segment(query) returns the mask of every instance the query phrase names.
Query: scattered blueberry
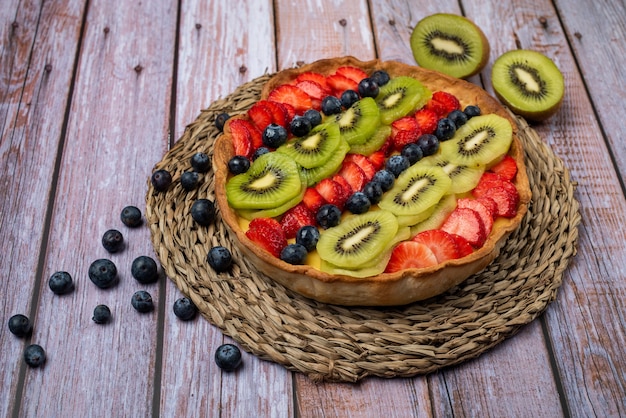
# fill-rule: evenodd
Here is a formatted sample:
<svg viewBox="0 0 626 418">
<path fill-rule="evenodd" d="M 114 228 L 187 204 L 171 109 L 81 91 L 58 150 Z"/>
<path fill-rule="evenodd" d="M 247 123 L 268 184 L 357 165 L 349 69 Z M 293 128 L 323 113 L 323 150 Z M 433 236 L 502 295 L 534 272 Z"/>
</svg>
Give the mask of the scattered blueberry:
<svg viewBox="0 0 626 418">
<path fill-rule="evenodd" d="M 210 249 L 207 255 L 207 261 L 212 268 L 218 273 L 227 271 L 231 268 L 232 262 L 232 256 L 230 251 L 226 248 L 222 246 L 215 246 Z"/>
<path fill-rule="evenodd" d="M 176 300 L 173 305 L 173 311 L 176 316 L 183 321 L 187 321 L 192 319 L 197 315 L 198 309 L 194 303 L 188 298 L 183 297 Z"/>
<path fill-rule="evenodd" d="M 215 121 L 215 125 L 219 131 L 223 131 L 224 125 L 226 122 L 230 117 L 231 116 L 226 113 L 222 113 L 217 115 Z"/>
<path fill-rule="evenodd" d="M 280 254 L 280 259 L 290 264 L 297 265 L 301 265 L 305 263 L 305 260 L 308 253 L 307 249 L 302 244 L 295 243 L 289 244 L 285 247 L 283 249 Z"/>
<path fill-rule="evenodd" d="M 111 319 L 111 313 L 110 309 L 107 305 L 102 304 L 95 306 L 93 313 L 92 320 L 97 324 L 103 324 L 108 323 Z"/>
<path fill-rule="evenodd" d="M 340 99 L 334 96 L 328 96 L 322 99 L 321 108 L 322 112 L 326 115 L 331 115 L 340 113 L 342 109 L 342 105 Z"/>
<path fill-rule="evenodd" d="M 192 171 L 186 171 L 181 174 L 180 182 L 182 187 L 187 191 L 190 191 L 196 188 L 199 182 L 199 176 L 198 172 Z"/>
<path fill-rule="evenodd" d="M 373 79 L 369 78 L 365 78 L 359 82 L 358 87 L 358 92 L 361 97 L 370 97 L 375 98 L 379 93 L 379 86 Z"/>
<path fill-rule="evenodd" d="M 42 366 L 46 360 L 46 354 L 44 349 L 39 345 L 35 344 L 31 344 L 25 348 L 24 353 L 24 359 L 27 365 L 34 368 Z"/>
<path fill-rule="evenodd" d="M 277 148 L 283 144 L 287 141 L 288 135 L 287 130 L 283 126 L 272 123 L 265 128 L 262 135 L 262 140 L 264 145 L 270 148 Z"/>
<path fill-rule="evenodd" d="M 310 225 L 305 225 L 298 230 L 296 234 L 296 243 L 301 244 L 309 251 L 316 249 L 317 243 L 320 237 L 320 233 L 318 229 L 314 226 Z"/>
<path fill-rule="evenodd" d="M 385 165 L 385 169 L 393 174 L 396 178 L 404 171 L 409 168 L 411 164 L 410 164 L 409 160 L 406 156 L 402 155 L 393 155 L 386 161 Z"/>
<path fill-rule="evenodd" d="M 456 131 L 456 127 L 454 122 L 450 119 L 446 117 L 447 118 L 441 118 L 438 122 L 434 134 L 440 141 L 445 141 L 451 139 L 454 135 Z"/>
<path fill-rule="evenodd" d="M 21 314 L 17 314 L 10 317 L 8 322 L 8 326 L 11 333 L 20 338 L 28 336 L 32 330 L 32 325 L 28 317 Z"/>
<path fill-rule="evenodd" d="M 316 215 L 316 221 L 322 228 L 327 229 L 334 226 L 338 225 L 340 221 L 341 215 L 341 211 L 336 205 L 330 204 L 323 204 L 319 209 Z"/>
<path fill-rule="evenodd" d="M 388 83 L 390 81 L 390 77 L 388 73 L 386 71 L 382 70 L 377 70 L 369 77 L 377 83 L 379 87 L 384 85 Z"/>
<path fill-rule="evenodd" d="M 383 169 L 384 170 L 377 171 L 373 177 L 371 181 L 379 183 L 384 193 L 392 188 L 395 181 L 395 177 L 392 173 L 387 170 Z"/>
<path fill-rule="evenodd" d="M 341 94 L 340 100 L 344 108 L 349 108 L 360 99 L 359 94 L 355 91 L 350 89 L 345 91 Z"/>
<path fill-rule="evenodd" d="M 402 148 L 401 155 L 406 156 L 412 166 L 414 164 L 423 158 L 423 152 L 420 146 L 415 143 L 409 143 Z"/>
<path fill-rule="evenodd" d="M 262 155 L 267 153 L 271 151 L 266 147 L 260 147 L 258 148 L 257 148 L 253 155 L 252 159 L 255 160 Z"/>
<path fill-rule="evenodd" d="M 311 123 L 312 127 L 314 127 L 318 125 L 322 122 L 322 117 L 321 113 L 317 110 L 313 109 L 308 109 L 308 110 L 304 112 L 303 116 L 307 118 Z"/>
<path fill-rule="evenodd" d="M 298 137 L 302 137 L 306 135 L 311 131 L 312 127 L 311 121 L 307 118 L 303 116 L 295 116 L 290 123 L 290 130 L 292 134 Z"/>
<path fill-rule="evenodd" d="M 371 204 L 377 204 L 381 199 L 383 194 L 383 190 L 380 183 L 373 181 L 369 181 L 364 187 L 362 191 L 366 195 L 369 200 Z"/>
<path fill-rule="evenodd" d="M 203 226 L 207 226 L 213 223 L 215 219 L 216 211 L 215 206 L 213 202 L 207 199 L 198 199 L 192 204 L 191 211 L 191 215 L 195 222 Z"/>
<path fill-rule="evenodd" d="M 140 226 L 143 223 L 141 211 L 135 206 L 125 206 L 121 212 L 120 217 L 123 224 L 127 226 L 132 228 Z"/>
<path fill-rule="evenodd" d="M 115 253 L 123 250 L 124 246 L 124 240 L 123 236 L 121 232 L 115 229 L 111 229 L 106 231 L 103 235 L 102 240 L 102 246 L 110 253 Z"/>
<path fill-rule="evenodd" d="M 469 119 L 473 117 L 478 116 L 482 113 L 479 107 L 474 105 L 468 105 L 464 110 L 465 115 L 469 118 L 467 119 Z"/>
<path fill-rule="evenodd" d="M 207 172 L 211 167 L 211 161 L 209 157 L 206 153 L 201 152 L 197 152 L 193 154 L 190 160 L 191 165 L 194 171 L 201 173 Z"/>
<path fill-rule="evenodd" d="M 352 194 L 348 199 L 345 204 L 345 208 L 351 212 L 355 214 L 359 214 L 367 212 L 371 208 L 371 203 L 368 197 L 364 193 L 359 191 Z"/>
<path fill-rule="evenodd" d="M 230 372 L 235 370 L 241 365 L 242 361 L 242 357 L 241 352 L 238 347 L 232 344 L 224 344 L 219 346 L 215 353 L 215 361 L 218 366 L 225 371 Z"/>
<path fill-rule="evenodd" d="M 59 295 L 68 293 L 74 289 L 74 285 L 73 280 L 71 276 L 68 272 L 63 271 L 59 271 L 52 274 L 49 279 L 48 284 L 53 293 Z"/>
<path fill-rule="evenodd" d="M 438 138 L 434 135 L 430 134 L 422 134 L 418 139 L 416 143 L 422 148 L 423 156 L 429 156 L 434 154 L 438 151 L 439 147 L 439 142 Z"/>
<path fill-rule="evenodd" d="M 152 311 L 154 308 L 154 304 L 151 295 L 147 291 L 143 290 L 139 290 L 134 293 L 131 299 L 131 303 L 134 309 L 141 313 L 146 313 Z"/>
<path fill-rule="evenodd" d="M 168 189 L 172 182 L 172 176 L 167 170 L 161 169 L 154 172 L 151 177 L 151 182 L 156 191 L 162 192 Z"/>
<path fill-rule="evenodd" d="M 111 260 L 105 259 L 97 259 L 90 265 L 88 274 L 91 281 L 98 287 L 103 289 L 111 287 L 117 283 L 118 279 L 116 266 Z"/>
<path fill-rule="evenodd" d="M 154 259 L 148 256 L 139 256 L 133 260 L 131 268 L 131 273 L 134 278 L 140 283 L 145 284 L 153 283 L 157 281 L 159 276 L 157 264 Z"/>
<path fill-rule="evenodd" d="M 468 119 L 468 116 L 462 111 L 457 109 L 452 111 L 447 115 L 447 118 L 451 120 L 454 124 L 457 129 L 466 123 Z"/>
</svg>

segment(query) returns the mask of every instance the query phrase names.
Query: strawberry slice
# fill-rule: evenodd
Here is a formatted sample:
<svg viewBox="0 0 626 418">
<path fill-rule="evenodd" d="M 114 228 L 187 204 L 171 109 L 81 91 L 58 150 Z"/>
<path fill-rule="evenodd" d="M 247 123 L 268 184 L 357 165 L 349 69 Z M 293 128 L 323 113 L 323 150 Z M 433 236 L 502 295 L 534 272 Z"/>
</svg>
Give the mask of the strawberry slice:
<svg viewBox="0 0 626 418">
<path fill-rule="evenodd" d="M 334 91 L 335 96 L 340 97 L 343 92 L 347 90 L 358 90 L 358 82 L 355 81 L 340 74 L 334 74 L 327 77 L 327 83 L 330 88 Z"/>
<path fill-rule="evenodd" d="M 252 147 L 252 154 L 259 147 L 263 146 L 262 133 L 261 129 L 250 120 L 242 119 L 242 123 L 247 129 L 250 134 L 250 136 Z"/>
<path fill-rule="evenodd" d="M 282 228 L 286 238 L 288 239 L 295 238 L 297 232 L 302 226 L 309 225 L 315 225 L 316 223 L 315 214 L 302 202 L 287 211 L 283 216 L 280 222 Z"/>
<path fill-rule="evenodd" d="M 512 181 L 515 177 L 517 173 L 517 166 L 516 162 L 510 155 L 506 155 L 502 160 L 490 169 L 490 171 L 495 173 L 499 175 L 503 178 L 507 180 Z"/>
<path fill-rule="evenodd" d="M 422 133 L 427 134 L 432 134 L 435 130 L 437 126 L 438 120 L 438 115 L 432 109 L 422 108 L 415 113 L 415 118 Z"/>
<path fill-rule="evenodd" d="M 330 91 L 325 89 L 318 83 L 314 81 L 308 80 L 304 80 L 296 83 L 296 87 L 300 88 L 302 90 L 307 94 L 313 99 L 320 101 L 324 98 L 330 94 Z"/>
<path fill-rule="evenodd" d="M 368 181 L 364 171 L 353 161 L 347 161 L 343 163 L 341 170 L 338 173 L 340 177 L 344 178 L 350 186 L 352 190 L 352 192 L 361 191 L 367 182 Z"/>
<path fill-rule="evenodd" d="M 455 208 L 444 222 L 440 229 L 441 229 L 449 233 L 459 235 L 466 239 L 473 247 L 478 248 L 482 246 L 486 239 L 485 227 L 479 214 L 474 210 L 467 208 L 459 208 Z"/>
<path fill-rule="evenodd" d="M 316 72 L 312 72 L 308 71 L 298 75 L 295 80 L 296 84 L 302 81 L 311 81 L 315 82 L 321 86 L 324 90 L 329 91 L 331 89 L 326 80 L 326 76 L 320 73 Z"/>
<path fill-rule="evenodd" d="M 368 77 L 368 74 L 361 69 L 356 67 L 350 66 L 344 66 L 337 68 L 335 73 L 343 76 L 349 79 L 354 81 L 358 84 L 361 80 Z"/>
<path fill-rule="evenodd" d="M 296 115 L 296 110 L 293 105 L 286 103 L 278 103 L 283 106 L 285 113 L 286 111 L 287 119 L 287 123 L 288 125 L 291 121 Z"/>
<path fill-rule="evenodd" d="M 459 258 L 461 258 L 470 254 L 474 251 L 474 250 L 470 243 L 464 238 L 458 235 L 454 234 L 450 234 L 450 236 L 454 239 L 457 246 L 458 254 Z"/>
<path fill-rule="evenodd" d="M 422 243 L 411 241 L 404 241 L 397 245 L 392 251 L 391 257 L 384 272 L 391 273 L 411 268 L 423 268 L 436 265 L 438 264 L 437 257 L 429 247 Z"/>
<path fill-rule="evenodd" d="M 280 224 L 278 221 L 272 218 L 255 218 L 250 222 L 249 227 L 245 234 L 252 241 L 276 257 L 280 257 L 281 250 L 287 245 L 287 240 Z"/>
<path fill-rule="evenodd" d="M 416 142 L 421 133 L 417 120 L 414 117 L 406 116 L 393 122 L 391 126 L 392 130 L 391 136 L 393 143 L 393 150 L 400 152 L 404 146 L 410 143 Z"/>
<path fill-rule="evenodd" d="M 487 196 L 483 196 L 475 199 L 476 200 L 480 202 L 491 212 L 494 219 L 495 219 L 496 215 L 497 207 L 497 203 L 491 198 Z"/>
<path fill-rule="evenodd" d="M 339 184 L 343 190 L 344 194 L 346 194 L 347 195 L 346 200 L 347 202 L 347 199 L 354 191 L 351 186 L 345 178 L 338 174 L 334 174 L 336 175 L 332 176 L 332 180 L 333 180 Z"/>
<path fill-rule="evenodd" d="M 462 198 L 457 200 L 457 208 L 468 208 L 473 210 L 477 212 L 483 222 L 485 230 L 485 234 L 488 236 L 491 232 L 493 225 L 494 218 L 495 214 L 493 210 L 486 206 L 480 200 L 467 198 Z"/>
<path fill-rule="evenodd" d="M 303 197 L 303 202 L 313 213 L 317 213 L 320 207 L 327 203 L 320 193 L 313 187 L 307 188 Z"/>
<path fill-rule="evenodd" d="M 267 126 L 273 122 L 274 118 L 271 110 L 263 101 L 259 101 L 252 106 L 248 111 L 248 115 L 253 122 L 260 130 L 264 130 Z"/>
<path fill-rule="evenodd" d="M 288 104 L 294 107 L 296 114 L 302 114 L 307 110 L 311 108 L 312 104 L 311 98 L 301 89 L 293 85 L 285 84 L 279 86 L 269 93 L 268 100 L 280 103 Z"/>
<path fill-rule="evenodd" d="M 444 91 L 438 91 L 433 93 L 432 97 L 426 105 L 425 107 L 432 110 L 440 117 L 444 117 L 448 115 L 452 110 L 460 109 L 460 104 L 458 99 L 453 95 Z"/>
<path fill-rule="evenodd" d="M 232 119 L 228 124 L 228 129 L 231 135 L 235 155 L 243 156 L 250 159 L 254 151 L 253 150 L 251 133 L 242 119 L 236 118 L 238 119 Z"/>
<path fill-rule="evenodd" d="M 519 195 L 516 189 L 513 186 L 513 191 L 501 185 L 502 186 L 495 186 L 485 191 L 483 197 L 488 197 L 496 202 L 496 216 L 500 216 L 510 218 L 515 216 L 517 212 L 517 206 L 519 202 Z"/>
<path fill-rule="evenodd" d="M 360 154 L 347 154 L 344 159 L 344 163 L 347 161 L 351 161 L 361 168 L 365 174 L 368 182 L 370 181 L 376 173 L 377 169 L 367 157 Z"/>
<path fill-rule="evenodd" d="M 459 258 L 459 253 L 455 239 L 449 233 L 439 229 L 433 229 L 420 232 L 412 239 L 412 241 L 421 243 L 427 245 L 435 255 L 439 264 L 440 263 L 452 259 Z"/>
<path fill-rule="evenodd" d="M 315 188 L 324 199 L 328 203 L 332 204 L 336 206 L 340 209 L 342 209 L 350 194 L 346 192 L 344 188 L 337 182 L 330 178 L 325 178 L 316 185 Z"/>
<path fill-rule="evenodd" d="M 270 111 L 272 115 L 272 122 L 283 127 L 287 127 L 289 123 L 290 119 L 287 110 L 283 104 L 266 100 L 262 100 L 257 103 L 261 103 L 267 107 Z"/>
<path fill-rule="evenodd" d="M 500 187 L 504 187 L 505 189 L 509 190 L 511 194 L 517 194 L 517 190 L 514 184 L 510 181 L 506 180 L 498 174 L 490 172 L 485 172 L 481 177 L 478 183 L 472 192 L 473 196 L 479 197 L 484 196 L 486 191 L 491 188 L 496 186 Z"/>
<path fill-rule="evenodd" d="M 385 152 L 379 150 L 375 152 L 368 156 L 368 158 L 370 161 L 374 166 L 377 171 L 382 169 L 383 165 L 384 167 L 386 157 Z"/>
</svg>

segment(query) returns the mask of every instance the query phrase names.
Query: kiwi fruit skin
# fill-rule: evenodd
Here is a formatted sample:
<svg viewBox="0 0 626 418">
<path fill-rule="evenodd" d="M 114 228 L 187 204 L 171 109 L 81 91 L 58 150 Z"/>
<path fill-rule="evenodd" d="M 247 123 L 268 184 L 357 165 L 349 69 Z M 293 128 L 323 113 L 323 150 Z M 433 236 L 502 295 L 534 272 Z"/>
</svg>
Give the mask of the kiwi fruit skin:
<svg viewBox="0 0 626 418">
<path fill-rule="evenodd" d="M 457 78 L 466 78 L 478 73 L 484 68 L 488 61 L 490 53 L 490 45 L 482 30 L 472 21 L 462 16 L 445 13 L 438 13 L 426 17 L 419 21 L 412 31 L 410 42 L 411 48 L 416 62 L 422 67 L 438 71 Z M 460 51 L 445 52 L 444 47 L 457 46 Z"/>
<path fill-rule="evenodd" d="M 564 96 L 564 79 L 561 72 L 552 60 L 540 52 L 522 49 L 507 52 L 497 58 L 492 67 L 491 81 L 495 93 L 499 100 L 517 114 L 531 121 L 542 121 L 554 115 L 560 107 Z M 529 81 L 534 91 L 529 92 L 527 88 Z M 536 89 L 540 90 L 539 94 Z"/>
</svg>

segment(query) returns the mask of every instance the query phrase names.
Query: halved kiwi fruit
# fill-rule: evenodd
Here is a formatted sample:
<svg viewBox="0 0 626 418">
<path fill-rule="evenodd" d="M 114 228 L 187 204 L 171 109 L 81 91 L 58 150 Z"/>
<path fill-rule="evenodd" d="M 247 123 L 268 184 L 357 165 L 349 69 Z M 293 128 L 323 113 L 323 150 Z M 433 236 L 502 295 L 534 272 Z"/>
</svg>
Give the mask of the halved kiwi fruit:
<svg viewBox="0 0 626 418">
<path fill-rule="evenodd" d="M 425 87 L 422 83 L 412 77 L 404 76 L 399 76 L 392 79 L 386 84 L 380 88 L 376 101 L 380 110 L 380 119 L 383 124 L 389 125 L 398 119 L 405 116 L 426 104 L 432 96 L 432 92 Z"/>
<path fill-rule="evenodd" d="M 528 119 L 534 121 L 544 120 L 553 115 L 559 108 L 564 95 L 564 79 L 562 73 L 550 58 L 536 51 L 524 50 L 514 50 L 501 55 L 494 63 L 492 69 L 492 83 L 496 96 L 515 113 Z"/>
<path fill-rule="evenodd" d="M 334 119 L 339 128 L 342 137 L 349 145 L 358 144 L 363 144 L 376 130 L 380 124 L 380 113 L 378 107 L 375 102 L 371 97 L 366 97 L 355 102 L 352 106 L 336 116 Z"/>
<path fill-rule="evenodd" d="M 490 46 L 482 30 L 467 18 L 452 14 L 440 13 L 428 16 L 418 22 L 413 31 L 410 40 L 411 48 L 416 62 L 422 67 L 439 71 L 457 78 L 465 78 L 480 72 L 485 66 L 489 58 Z"/>
<path fill-rule="evenodd" d="M 277 148 L 277 152 L 283 153 L 289 156 L 300 165 L 305 168 L 313 168 L 322 165 L 330 158 L 337 148 L 340 142 L 340 131 L 338 125 L 333 123 L 320 124 L 314 128 L 305 136 L 295 138 Z"/>
</svg>

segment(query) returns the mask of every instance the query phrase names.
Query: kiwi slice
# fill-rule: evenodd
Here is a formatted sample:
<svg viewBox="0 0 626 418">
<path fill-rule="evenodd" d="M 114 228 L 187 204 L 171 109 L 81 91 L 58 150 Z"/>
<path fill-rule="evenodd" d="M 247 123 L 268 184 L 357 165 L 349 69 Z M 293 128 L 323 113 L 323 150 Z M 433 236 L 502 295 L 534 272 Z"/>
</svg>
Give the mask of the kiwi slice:
<svg viewBox="0 0 626 418">
<path fill-rule="evenodd" d="M 420 161 L 424 164 L 434 165 L 442 168 L 448 175 L 452 181 L 452 183 L 448 193 L 460 194 L 471 191 L 475 188 L 484 172 L 484 168 L 481 166 L 472 166 L 458 163 L 445 158 L 441 154 L 437 154 L 425 158 Z"/>
<path fill-rule="evenodd" d="M 236 210 L 239 216 L 247 220 L 251 220 L 255 218 L 276 217 L 281 215 L 302 201 L 306 190 L 305 176 L 301 175 L 301 183 L 302 185 L 300 193 L 286 202 L 274 208 L 253 210 L 254 209 L 242 209 Z"/>
<path fill-rule="evenodd" d="M 427 210 L 437 203 L 449 190 L 451 185 L 450 177 L 439 167 L 419 164 L 415 164 L 400 174 L 396 180 L 393 187 L 387 192 L 383 196 L 379 203 L 379 207 L 401 216 L 415 216 Z"/>
<path fill-rule="evenodd" d="M 342 137 L 349 145 L 358 144 L 363 144 L 376 130 L 380 124 L 380 112 L 373 98 L 366 97 L 359 100 L 343 112 L 335 116 L 334 119 L 339 128 Z"/>
<path fill-rule="evenodd" d="M 381 254 L 398 232 L 398 224 L 396 218 L 392 213 L 382 210 L 374 210 L 362 214 L 347 216 L 340 224 L 325 231 L 321 234 L 317 246 L 317 250 L 321 259 L 335 266 L 346 269 L 355 269 Z"/>
<path fill-rule="evenodd" d="M 350 147 L 350 153 L 359 154 L 363 155 L 368 156 L 380 149 L 386 141 L 391 134 L 392 130 L 389 125 L 382 125 L 378 127 L 378 128 L 369 139 L 367 139 L 365 143 L 352 145 Z"/>
<path fill-rule="evenodd" d="M 320 124 L 314 128 L 305 136 L 293 139 L 279 147 L 276 151 L 283 153 L 289 156 L 300 165 L 305 168 L 312 168 L 320 166 L 328 160 L 337 148 L 340 141 L 340 131 L 338 125 L 333 123 Z"/>
<path fill-rule="evenodd" d="M 383 124 L 389 125 L 398 119 L 407 115 L 415 110 L 424 106 L 432 96 L 432 92 L 425 87 L 422 83 L 412 77 L 404 76 L 399 76 L 392 79 L 386 84 L 380 88 L 376 101 L 380 110 L 380 119 Z"/>
<path fill-rule="evenodd" d="M 553 115 L 559 109 L 564 93 L 564 79 L 562 73 L 550 58 L 536 51 L 524 50 L 513 50 L 502 55 L 493 63 L 491 80 L 495 93 L 499 99 L 515 113 L 528 119 L 534 121 L 544 120 Z"/>
<path fill-rule="evenodd" d="M 457 200 L 456 196 L 452 194 L 448 194 L 441 199 L 435 206 L 431 216 L 419 223 L 411 227 L 411 235 L 414 236 L 418 233 L 427 230 L 436 229 L 440 228 L 443 223 L 456 207 L 457 205 Z"/>
<path fill-rule="evenodd" d="M 411 34 L 410 43 L 415 60 L 422 67 L 439 71 L 457 78 L 466 78 L 479 72 L 484 68 L 489 58 L 490 46 L 482 30 L 467 18 L 452 14 L 441 13 L 431 15 L 419 21 Z"/>
<path fill-rule="evenodd" d="M 300 171 L 304 178 L 307 186 L 312 186 L 323 179 L 330 176 L 339 170 L 347 153 L 350 149 L 350 145 L 340 137 L 339 144 L 328 160 L 320 166 L 308 169 L 300 166 Z"/>
<path fill-rule="evenodd" d="M 247 172 L 231 177 L 226 184 L 226 192 L 229 205 L 235 209 L 263 209 L 276 208 L 292 199 L 301 193 L 302 183 L 299 166 L 287 155 L 275 152 L 271 152 L 262 155 L 255 160 Z"/>
<path fill-rule="evenodd" d="M 508 151 L 512 141 L 512 127 L 509 120 L 496 114 L 486 114 L 469 119 L 467 123 L 458 129 L 452 139 L 441 143 L 440 148 L 442 158 L 462 165 L 478 167 L 487 165 L 505 155 Z"/>
</svg>

